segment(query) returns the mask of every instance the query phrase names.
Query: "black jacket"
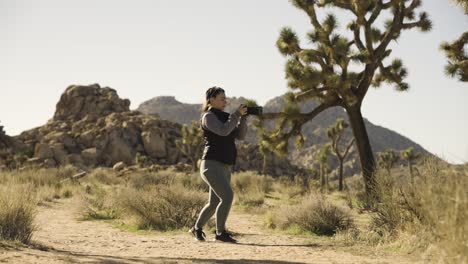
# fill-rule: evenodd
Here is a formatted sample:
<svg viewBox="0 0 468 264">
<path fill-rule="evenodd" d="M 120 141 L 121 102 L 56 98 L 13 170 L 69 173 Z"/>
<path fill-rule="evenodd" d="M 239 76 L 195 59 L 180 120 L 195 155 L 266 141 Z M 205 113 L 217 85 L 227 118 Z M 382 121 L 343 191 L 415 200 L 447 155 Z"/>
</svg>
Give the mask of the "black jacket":
<svg viewBox="0 0 468 264">
<path fill-rule="evenodd" d="M 235 140 L 239 133 L 239 129 L 236 125 L 240 117 L 240 113 L 236 112 L 231 115 L 216 108 L 210 107 L 207 111 L 214 114 L 221 123 L 226 123 L 230 117 L 230 115 L 233 120 L 230 122 L 234 122 L 235 126 L 230 133 L 225 136 L 222 136 L 213 132 L 203 125 L 203 120 L 206 114 L 202 117 L 201 123 L 201 127 L 203 131 L 205 146 L 202 158 L 204 160 L 214 160 L 230 165 L 234 165 L 236 161 L 237 153 L 235 142 Z"/>
</svg>

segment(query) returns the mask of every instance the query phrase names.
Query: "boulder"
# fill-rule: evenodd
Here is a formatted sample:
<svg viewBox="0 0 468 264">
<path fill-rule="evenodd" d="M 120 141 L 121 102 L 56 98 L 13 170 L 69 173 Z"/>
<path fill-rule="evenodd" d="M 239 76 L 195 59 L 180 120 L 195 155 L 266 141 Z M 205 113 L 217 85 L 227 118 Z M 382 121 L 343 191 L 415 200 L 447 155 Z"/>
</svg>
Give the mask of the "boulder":
<svg viewBox="0 0 468 264">
<path fill-rule="evenodd" d="M 54 143 L 51 145 L 51 149 L 53 153 L 53 157 L 57 163 L 58 162 L 60 165 L 64 165 L 66 162 L 67 150 L 66 152 L 65 147 L 63 143 Z"/>
<path fill-rule="evenodd" d="M 127 99 L 120 99 L 115 90 L 107 87 L 101 88 L 98 83 L 89 86 L 75 85 L 69 86 L 62 95 L 56 107 L 56 111 L 54 115 L 54 120 L 79 120 L 89 114 L 91 116 L 104 116 L 114 112 L 124 112 L 129 110 L 130 101 Z"/>
<path fill-rule="evenodd" d="M 53 158 L 54 156 L 54 154 L 52 150 L 48 144 L 42 143 L 40 143 L 36 145 L 34 153 L 34 157 L 36 157 L 40 159 L 46 159 Z"/>
<path fill-rule="evenodd" d="M 71 164 L 70 165 L 82 166 L 84 163 L 82 158 L 81 155 L 77 154 L 70 154 L 66 156 L 65 160 L 65 164 L 67 165 Z"/>
<path fill-rule="evenodd" d="M 119 135 L 118 131 L 112 131 L 110 135 L 109 136 L 109 141 L 107 147 L 105 151 L 109 156 L 113 162 L 123 161 L 127 164 L 132 164 L 134 163 L 134 159 L 136 155 L 136 151 L 123 139 Z"/>
<path fill-rule="evenodd" d="M 144 131 L 141 135 L 142 140 L 143 142 L 143 146 L 148 156 L 155 158 L 165 158 L 167 155 L 166 147 L 166 143 L 164 139 L 161 135 L 161 133 L 159 129 L 152 129 L 148 131 Z"/>
<path fill-rule="evenodd" d="M 42 164 L 44 167 L 49 168 L 56 167 L 57 165 L 56 161 L 53 159 L 46 159 Z"/>
<path fill-rule="evenodd" d="M 113 170 L 118 171 L 120 171 L 124 169 L 126 165 L 125 164 L 125 163 L 121 161 L 122 162 L 117 162 L 115 165 L 114 163 Z"/>
<path fill-rule="evenodd" d="M 100 151 L 97 150 L 99 149 L 93 148 L 89 148 L 87 149 L 86 149 L 81 152 L 81 156 L 85 164 L 85 165 L 92 166 L 96 166 L 96 164 L 99 164 L 99 159 Z"/>
</svg>

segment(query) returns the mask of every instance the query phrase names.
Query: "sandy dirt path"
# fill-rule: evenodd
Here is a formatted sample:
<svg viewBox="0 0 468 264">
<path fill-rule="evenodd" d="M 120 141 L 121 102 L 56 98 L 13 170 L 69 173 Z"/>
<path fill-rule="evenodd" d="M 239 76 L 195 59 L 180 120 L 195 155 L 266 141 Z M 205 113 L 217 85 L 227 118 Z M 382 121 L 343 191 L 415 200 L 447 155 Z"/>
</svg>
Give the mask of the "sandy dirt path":
<svg viewBox="0 0 468 264">
<path fill-rule="evenodd" d="M 416 263 L 404 256 L 387 253 L 363 255 L 345 248 L 336 246 L 331 242 L 314 242 L 312 238 L 278 234 L 271 234 L 261 226 L 261 222 L 257 216 L 235 211 L 231 212 L 227 225 L 230 229 L 237 233 L 238 244 L 221 243 L 212 241 L 214 234 L 207 234 L 208 242 L 197 242 L 187 233 L 165 234 L 150 232 L 139 233 L 120 230 L 103 221 L 79 221 L 80 214 L 78 203 L 74 198 L 59 201 L 48 206 L 41 206 L 36 219 L 39 229 L 34 235 L 33 242 L 36 246 L 28 247 L 17 247 L 0 249 L 0 262 L 9 263 Z"/>
</svg>

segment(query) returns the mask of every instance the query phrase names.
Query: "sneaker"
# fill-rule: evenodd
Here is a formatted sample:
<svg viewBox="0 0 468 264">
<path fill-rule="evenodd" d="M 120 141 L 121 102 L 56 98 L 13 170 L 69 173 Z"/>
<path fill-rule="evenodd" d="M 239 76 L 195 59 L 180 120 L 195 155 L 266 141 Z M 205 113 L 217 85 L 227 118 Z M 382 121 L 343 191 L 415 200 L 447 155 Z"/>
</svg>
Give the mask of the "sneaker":
<svg viewBox="0 0 468 264">
<path fill-rule="evenodd" d="M 220 235 L 216 234 L 215 237 L 215 241 L 227 242 L 232 243 L 237 243 L 237 240 L 233 238 L 232 239 L 232 234 L 226 231 L 223 231 Z"/>
<path fill-rule="evenodd" d="M 194 227 L 192 227 L 189 231 L 195 238 L 198 241 L 205 241 L 206 236 L 205 233 L 201 230 L 203 229 L 197 229 Z"/>
</svg>

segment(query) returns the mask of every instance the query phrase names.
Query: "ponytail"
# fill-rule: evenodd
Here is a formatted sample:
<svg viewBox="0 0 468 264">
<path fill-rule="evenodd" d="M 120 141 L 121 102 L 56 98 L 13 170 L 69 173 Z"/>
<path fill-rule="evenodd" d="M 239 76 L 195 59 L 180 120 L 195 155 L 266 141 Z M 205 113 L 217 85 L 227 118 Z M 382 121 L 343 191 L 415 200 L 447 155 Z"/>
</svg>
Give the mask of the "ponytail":
<svg viewBox="0 0 468 264">
<path fill-rule="evenodd" d="M 206 99 L 202 106 L 201 113 L 202 111 L 202 114 L 208 111 L 209 106 L 210 108 L 209 102 L 210 104 L 209 99 L 210 98 Z"/>
</svg>

